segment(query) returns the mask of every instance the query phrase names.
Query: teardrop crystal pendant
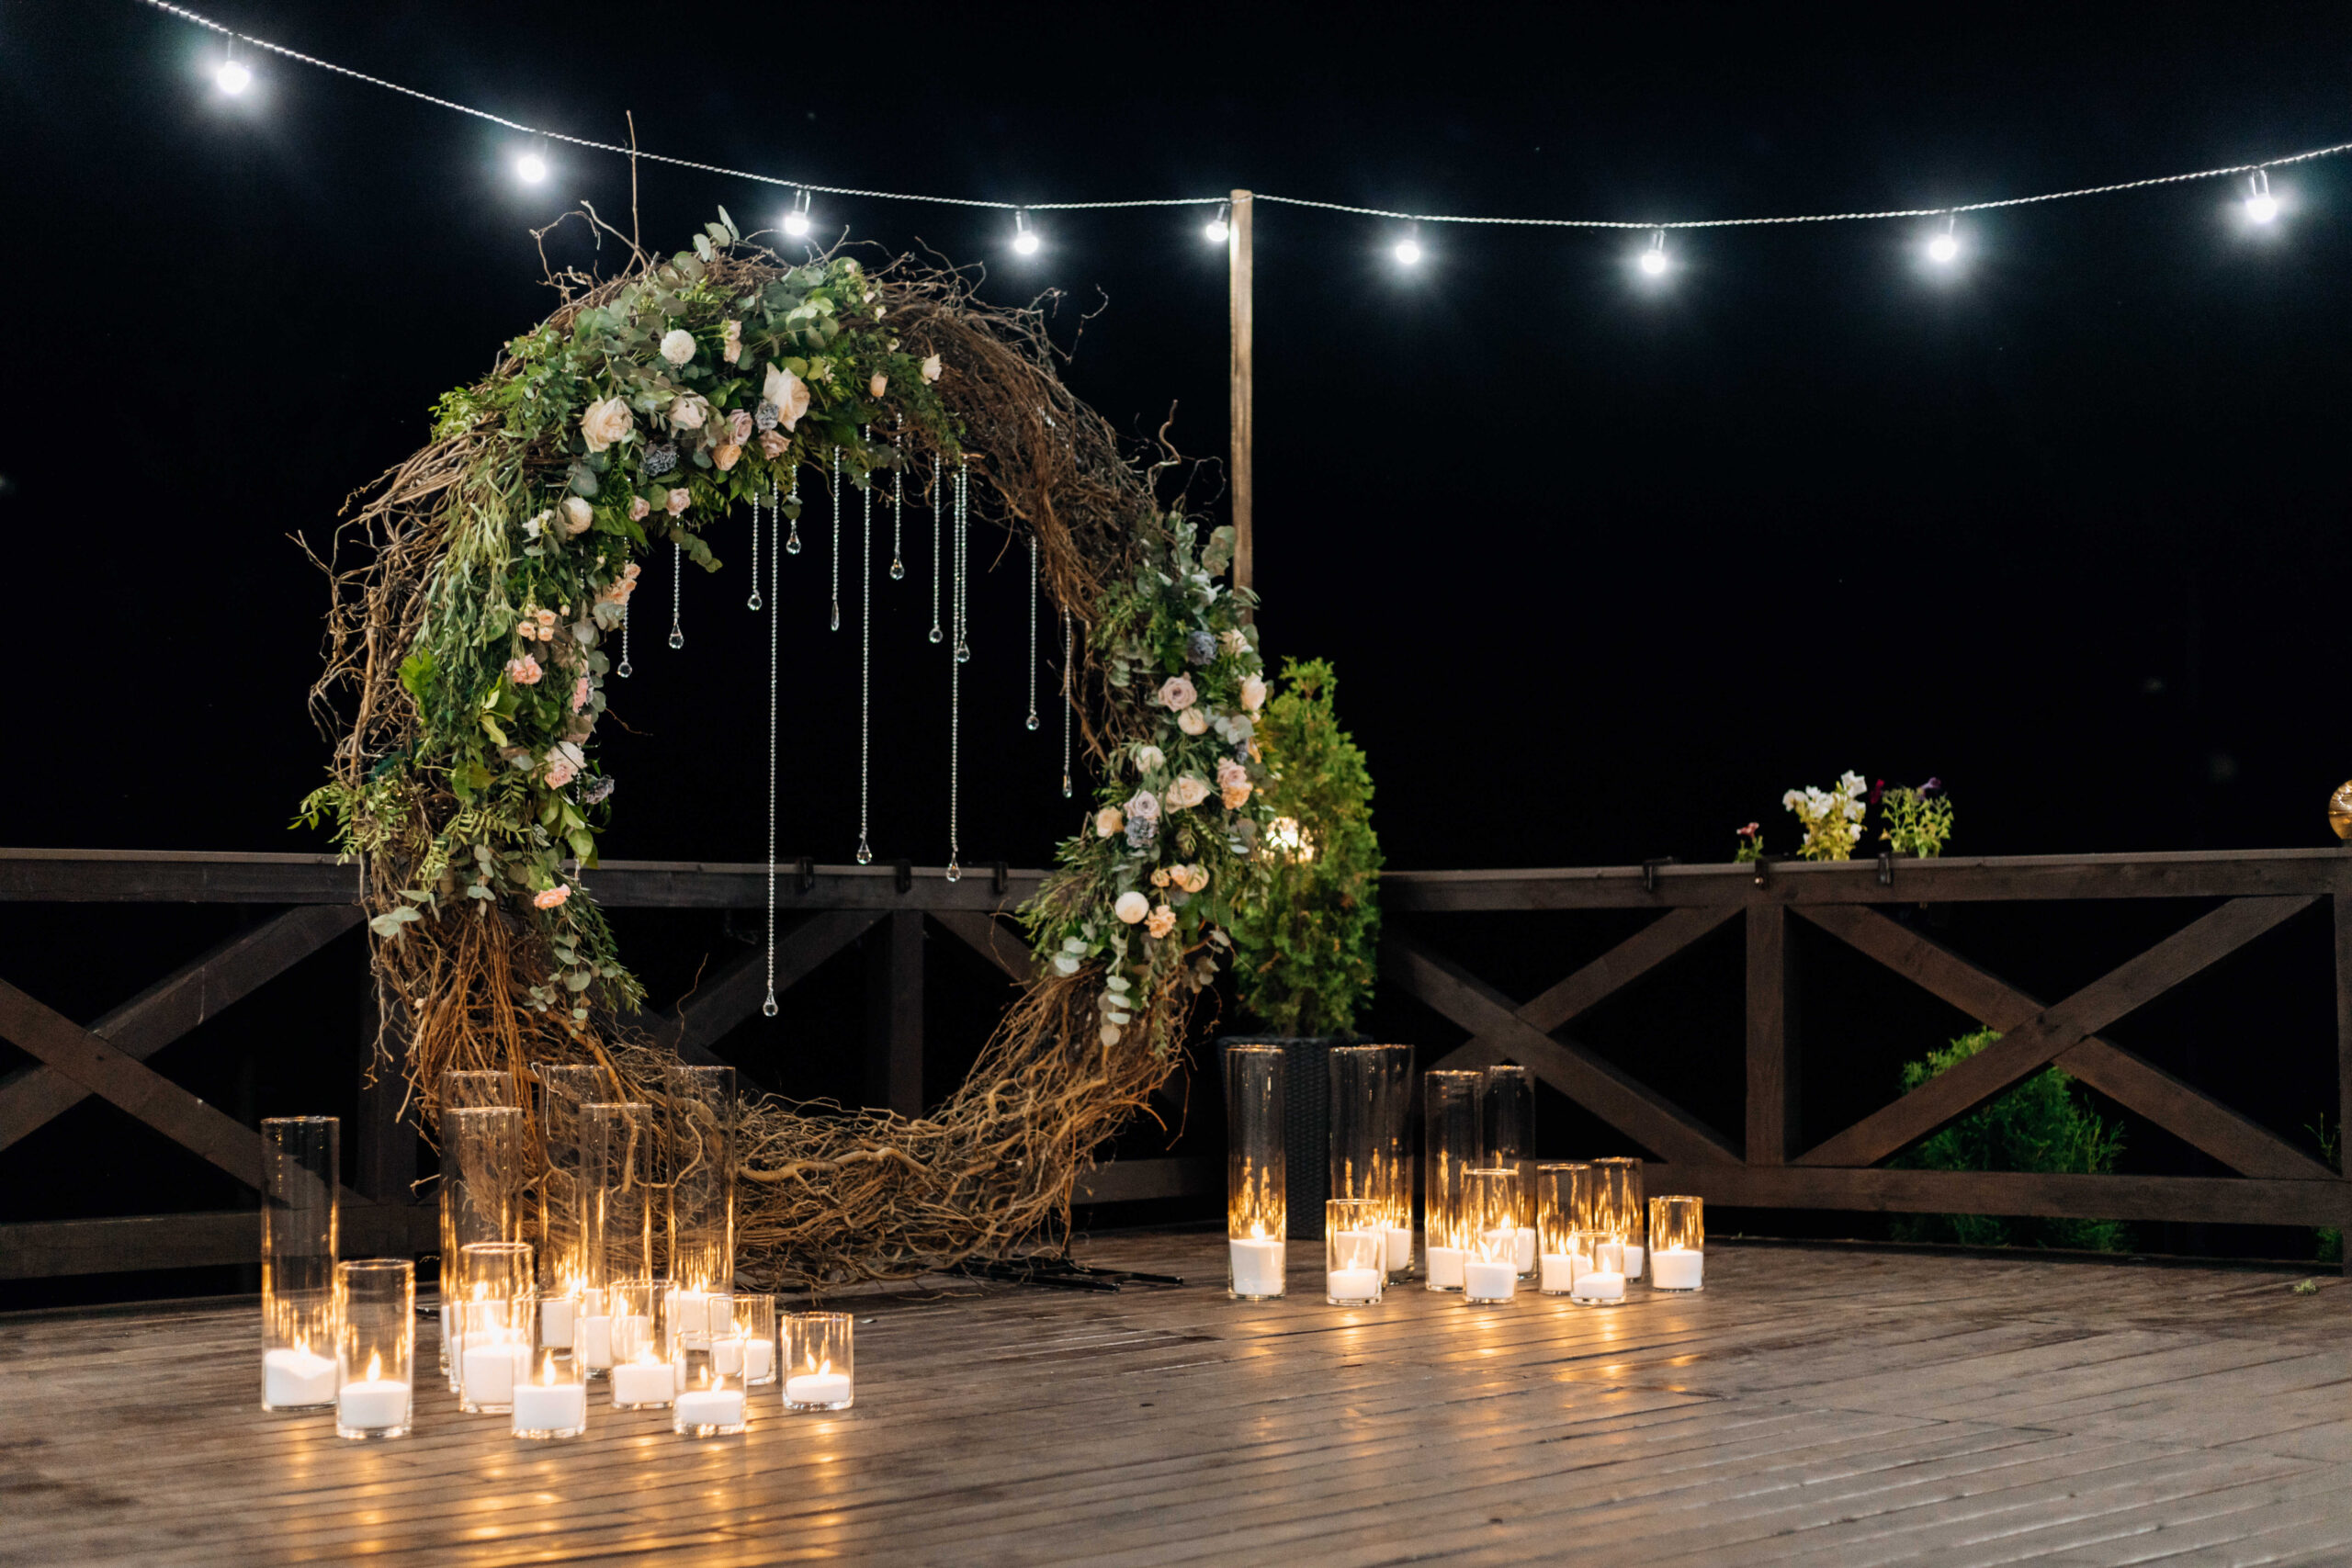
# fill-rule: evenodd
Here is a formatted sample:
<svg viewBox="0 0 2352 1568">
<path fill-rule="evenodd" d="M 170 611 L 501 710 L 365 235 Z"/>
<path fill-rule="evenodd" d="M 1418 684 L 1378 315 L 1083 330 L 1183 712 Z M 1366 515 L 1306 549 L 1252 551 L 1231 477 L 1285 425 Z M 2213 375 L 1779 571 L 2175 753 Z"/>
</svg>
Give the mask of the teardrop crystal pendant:
<svg viewBox="0 0 2352 1568">
<path fill-rule="evenodd" d="M 944 877 L 949 884 L 960 883 L 962 873 L 958 863 L 952 859 L 945 869 Z"/>
<path fill-rule="evenodd" d="M 838 603 L 831 608 L 830 630 L 837 632 L 841 629 L 841 615 Z"/>
<path fill-rule="evenodd" d="M 872 863 L 873 855 L 867 843 L 862 840 L 855 853 L 856 863 L 863 865 Z"/>
<path fill-rule="evenodd" d="M 1040 720 L 1037 715 L 1033 711 L 1027 716 L 1025 728 L 1030 731 L 1036 731 L 1040 727 Z"/>
<path fill-rule="evenodd" d="M 941 626 L 935 624 L 928 632 L 928 640 L 934 645 L 943 641 L 944 634 Z"/>
<path fill-rule="evenodd" d="M 756 612 L 761 611 L 763 607 L 763 599 L 755 586 L 747 601 L 747 607 L 750 611 Z"/>
<path fill-rule="evenodd" d="M 787 554 L 797 555 L 802 552 L 802 543 L 798 533 L 797 520 L 793 521 L 785 548 Z"/>
<path fill-rule="evenodd" d="M 905 576 L 905 568 L 901 559 L 894 558 L 889 568 L 889 578 L 894 581 L 901 581 Z"/>
<path fill-rule="evenodd" d="M 618 665 L 616 671 L 617 676 L 622 679 L 630 678 L 633 674 L 633 666 L 626 653 Z"/>
<path fill-rule="evenodd" d="M 772 989 L 764 999 L 762 1010 L 764 1016 L 771 1018 L 777 1016 L 779 1005 Z"/>
<path fill-rule="evenodd" d="M 955 651 L 955 659 L 957 663 L 968 662 L 971 656 L 968 644 L 959 642 L 956 646 Z"/>
<path fill-rule="evenodd" d="M 683 649 L 685 640 L 682 630 L 674 627 L 668 638 L 668 646 L 674 650 Z"/>
<path fill-rule="evenodd" d="M 1071 776 L 1066 772 L 1062 780 L 1061 793 L 1065 798 L 1071 798 L 1073 792 Z"/>
</svg>

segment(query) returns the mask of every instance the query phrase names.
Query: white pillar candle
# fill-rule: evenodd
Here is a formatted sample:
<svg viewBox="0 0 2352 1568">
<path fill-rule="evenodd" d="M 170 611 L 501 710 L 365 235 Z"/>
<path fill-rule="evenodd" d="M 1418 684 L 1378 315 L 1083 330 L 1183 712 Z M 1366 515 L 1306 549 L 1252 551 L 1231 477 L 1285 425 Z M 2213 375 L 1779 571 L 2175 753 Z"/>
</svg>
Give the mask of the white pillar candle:
<svg viewBox="0 0 2352 1568">
<path fill-rule="evenodd" d="M 322 1407 L 336 1403 L 334 1359 L 298 1348 L 279 1348 L 265 1352 L 265 1404 L 276 1408 L 299 1407 Z"/>
<path fill-rule="evenodd" d="M 782 1396 L 787 1404 L 815 1405 L 838 1404 L 850 1399 L 852 1383 L 848 1374 L 825 1372 L 806 1372 L 786 1377 Z"/>
<path fill-rule="evenodd" d="M 734 1377 L 741 1374 L 744 1371 L 746 1342 L 738 1337 L 714 1339 L 711 1346 L 712 1367 L 719 1376 Z"/>
<path fill-rule="evenodd" d="M 569 1296 L 545 1299 L 541 1303 L 542 1346 L 552 1348 L 568 1348 L 573 1346 L 576 1317 L 575 1302 Z"/>
<path fill-rule="evenodd" d="M 1373 1268 L 1363 1267 L 1327 1270 L 1327 1296 L 1337 1302 L 1367 1303 L 1379 1297 L 1384 1270 Z"/>
<path fill-rule="evenodd" d="M 1624 1249 L 1625 1274 L 1628 1280 L 1640 1279 L 1644 1271 L 1645 1249 L 1641 1245 L 1626 1244 Z"/>
<path fill-rule="evenodd" d="M 1546 1293 L 1566 1293 L 1572 1289 L 1577 1278 L 1589 1269 L 1589 1260 L 1579 1254 L 1566 1253 L 1545 1253 L 1540 1258 L 1540 1287 Z"/>
<path fill-rule="evenodd" d="M 1702 1288 L 1703 1252 L 1678 1247 L 1673 1247 L 1653 1253 L 1648 1259 L 1652 1267 L 1652 1283 L 1655 1289 L 1671 1291 L 1693 1291 Z"/>
<path fill-rule="evenodd" d="M 756 1337 L 747 1341 L 745 1346 L 744 1374 L 747 1381 L 757 1382 L 772 1379 L 775 1363 L 775 1346 L 772 1340 L 763 1337 Z"/>
<path fill-rule="evenodd" d="M 673 1405 L 673 1427 L 721 1427 L 741 1425 L 744 1419 L 745 1395 L 741 1390 L 714 1389 L 678 1393 Z"/>
<path fill-rule="evenodd" d="M 685 1289 L 673 1289 L 668 1297 L 668 1322 L 672 1330 L 701 1330 L 707 1325 L 709 1295 L 706 1292 Z"/>
<path fill-rule="evenodd" d="M 1460 1289 L 1464 1282 L 1464 1248 L 1430 1246 L 1425 1247 L 1425 1267 L 1428 1285 L 1433 1289 Z"/>
<path fill-rule="evenodd" d="M 1571 1292 L 1572 1299 L 1577 1301 L 1622 1302 L 1625 1292 L 1626 1278 L 1622 1272 L 1595 1270 L 1583 1273 L 1576 1280 Z"/>
<path fill-rule="evenodd" d="M 610 1368 L 613 1359 L 611 1349 L 611 1319 L 607 1314 L 582 1314 L 576 1316 L 574 1324 L 574 1339 L 584 1367 L 599 1369 Z"/>
<path fill-rule="evenodd" d="M 467 1346 L 463 1352 L 463 1396 L 468 1403 L 481 1406 L 506 1406 L 512 1401 L 518 1371 L 526 1363 L 527 1352 L 523 1347 L 510 1343 L 492 1343 Z"/>
<path fill-rule="evenodd" d="M 568 1382 L 553 1384 L 524 1383 L 514 1388 L 511 1430 L 516 1434 L 536 1431 L 577 1431 L 586 1425 L 586 1390 L 583 1384 Z"/>
<path fill-rule="evenodd" d="M 396 1380 L 378 1379 L 351 1382 L 342 1386 L 336 1397 L 337 1423 L 345 1428 L 378 1430 L 406 1426 L 409 1422 L 411 1388 L 407 1382 Z"/>
<path fill-rule="evenodd" d="M 675 1393 L 673 1371 L 667 1362 L 639 1360 L 616 1364 L 611 1370 L 612 1398 L 616 1405 L 660 1405 L 669 1404 Z"/>
<path fill-rule="evenodd" d="M 1522 1226 L 1516 1229 L 1514 1254 L 1514 1268 L 1520 1275 L 1532 1274 L 1536 1266 L 1537 1233 L 1533 1227 Z"/>
<path fill-rule="evenodd" d="M 1269 1297 L 1283 1294 L 1284 1287 L 1284 1243 L 1279 1239 L 1234 1239 L 1229 1242 L 1234 1292 L 1242 1296 Z"/>
<path fill-rule="evenodd" d="M 1387 1228 L 1385 1232 L 1386 1269 L 1394 1274 L 1408 1270 L 1411 1265 L 1413 1233 L 1409 1226 Z"/>
<path fill-rule="evenodd" d="M 1472 1258 L 1463 1265 L 1465 1295 L 1482 1301 L 1499 1301 L 1511 1299 L 1514 1294 L 1516 1272 L 1511 1263 Z"/>
</svg>

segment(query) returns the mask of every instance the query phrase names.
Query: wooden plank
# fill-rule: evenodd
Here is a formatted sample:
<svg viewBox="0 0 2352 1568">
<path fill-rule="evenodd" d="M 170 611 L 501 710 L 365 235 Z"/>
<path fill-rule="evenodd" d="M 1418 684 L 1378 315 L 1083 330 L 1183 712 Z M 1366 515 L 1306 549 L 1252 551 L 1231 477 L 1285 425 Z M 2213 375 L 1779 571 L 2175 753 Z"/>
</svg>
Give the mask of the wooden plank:
<svg viewBox="0 0 2352 1568">
<path fill-rule="evenodd" d="M 1224 1180 L 1221 1161 L 1205 1157 L 1160 1157 L 1113 1161 L 1093 1168 L 1079 1179 L 1071 1199 L 1074 1203 L 1095 1204 L 1204 1195 L 1220 1191 Z"/>
<path fill-rule="evenodd" d="M 2330 1179 L 2335 1172 L 2272 1133 L 2119 1046 L 2093 1035 L 2054 1058 L 2056 1066 L 2245 1175 L 2286 1179 Z M 1992 1028 L 2007 1031 L 2043 1011 L 2044 1003 L 1878 911 L 1856 907 L 1815 907 L 1800 909 L 1804 918 Z"/>
<path fill-rule="evenodd" d="M 1229 413 L 1231 516 L 1236 536 L 1231 572 L 1232 586 L 1242 591 L 1254 588 L 1254 198 L 1249 189 L 1231 190 L 1228 229 L 1230 363 Z"/>
<path fill-rule="evenodd" d="M 2235 898 L 2066 998 L 2009 1030 L 2004 1038 L 1800 1156 L 1796 1163 L 1811 1166 L 1870 1166 L 1890 1156 L 2030 1073 L 2083 1040 L 2312 905 L 2312 897 Z"/>
<path fill-rule="evenodd" d="M 2245 1179 L 1875 1169 L 1797 1166 L 1777 1168 L 1650 1164 L 1645 1172 L 1649 1193 L 1690 1192 L 1716 1204 L 1759 1208 L 1821 1209 L 2295 1225 L 2338 1225 L 2352 1214 L 2352 1182 Z"/>
<path fill-rule="evenodd" d="M 1725 904 L 1713 907 L 1674 908 L 1515 1010 L 1520 1021 L 1545 1034 L 1555 1031 L 1739 914 L 1737 905 Z"/>
<path fill-rule="evenodd" d="M 226 941 L 93 1022 L 89 1031 L 133 1060 L 142 1061 L 360 923 L 360 912 L 355 905 L 296 907 Z M 45 1065 L 35 1065 L 0 1078 L 0 1149 L 6 1148 L 87 1097 L 88 1091 Z"/>
<path fill-rule="evenodd" d="M 654 1041 L 701 1065 L 725 1065 L 711 1048 L 763 1005 L 769 984 L 766 952 L 762 947 L 738 955 L 650 1026 Z M 813 914 L 779 934 L 776 942 L 775 987 L 780 996 L 888 916 L 871 909 L 836 909 Z"/>
<path fill-rule="evenodd" d="M 259 1258 L 259 1218 L 256 1211 L 246 1210 L 0 1224 L 0 1279 L 12 1280 L 255 1263 Z M 438 1245 L 437 1211 L 430 1205 L 345 1203 L 338 1215 L 342 1257 L 409 1256 L 434 1250 Z"/>
<path fill-rule="evenodd" d="M 867 1105 L 919 1119 L 924 1109 L 923 1071 L 924 1022 L 923 950 L 923 915 L 918 910 L 900 910 L 883 918 L 866 939 L 867 1001 L 865 1018 L 867 1035 Z"/>
<path fill-rule="evenodd" d="M 1756 1167 L 1785 1164 L 1799 1131 L 1800 1077 L 1792 1022 L 1792 966 L 1786 910 L 1779 906 L 1751 905 L 1746 914 L 1746 1163 Z"/>
<path fill-rule="evenodd" d="M 894 865 L 817 866 L 814 887 L 803 894 L 793 877 L 780 875 L 775 891 L 778 910 L 862 909 L 881 912 L 896 909 L 989 911 L 1013 908 L 1035 891 L 1044 874 L 1036 870 L 1012 870 L 1005 893 L 995 892 L 990 877 L 968 875 L 950 884 L 944 866 L 915 866 L 910 890 L 899 892 Z M 608 862 L 582 879 L 599 903 L 615 908 L 764 908 L 768 894 L 766 868 L 758 863 Z"/>
<path fill-rule="evenodd" d="M 2347 1119 L 2352 1119 L 2352 897 L 2339 891 L 2331 900 L 2335 950 L 2335 976 L 2338 1030 L 2338 1068 L 2337 1159 L 2338 1167 L 2352 1171 L 2352 1127 L 2347 1127 Z M 2346 1235 L 2340 1244 L 2341 1270 L 2352 1276 L 2352 1235 Z"/>
<path fill-rule="evenodd" d="M 1024 985 L 1034 973 L 1030 950 L 1019 931 L 988 914 L 962 911 L 931 911 L 931 919 L 1003 971 L 1012 980 Z"/>
<path fill-rule="evenodd" d="M 1502 1051 L 1647 1148 L 1671 1160 L 1736 1162 L 1737 1155 L 1721 1136 L 1696 1118 L 1581 1046 L 1558 1041 L 1521 1021 L 1511 1001 L 1471 974 L 1391 929 L 1381 942 L 1381 970 L 1389 979 L 1498 1050 Z"/>
</svg>

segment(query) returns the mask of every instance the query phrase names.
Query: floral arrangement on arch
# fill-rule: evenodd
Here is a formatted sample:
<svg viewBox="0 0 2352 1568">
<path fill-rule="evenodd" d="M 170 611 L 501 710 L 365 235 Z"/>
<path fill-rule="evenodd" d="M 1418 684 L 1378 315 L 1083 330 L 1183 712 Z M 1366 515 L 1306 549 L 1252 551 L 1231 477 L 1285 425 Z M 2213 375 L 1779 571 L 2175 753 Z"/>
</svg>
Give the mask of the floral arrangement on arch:
<svg viewBox="0 0 2352 1568">
<path fill-rule="evenodd" d="M 1214 980 L 1219 954 L 1231 953 L 1234 912 L 1264 881 L 1257 851 L 1271 820 L 1259 792 L 1267 781 L 1255 731 L 1269 693 L 1253 628 L 1243 620 L 1255 596 L 1217 581 L 1231 561 L 1234 530 L 1219 526 L 1197 551 L 1197 525 L 1171 513 L 1161 547 L 1145 552 L 1130 580 L 1110 585 L 1100 604 L 1092 643 L 1114 704 L 1141 716 L 1106 751 L 1106 775 L 1087 828 L 1057 849 L 1057 869 L 1022 912 L 1041 961 L 1064 977 L 1100 964 L 1104 972 L 1099 1033 L 1104 1046 L 1115 1044 L 1136 1021 L 1138 999 L 1173 989 L 1194 994 Z M 1150 1042 L 1157 1051 L 1170 1046 L 1172 1029 L 1159 1028 Z"/>
</svg>

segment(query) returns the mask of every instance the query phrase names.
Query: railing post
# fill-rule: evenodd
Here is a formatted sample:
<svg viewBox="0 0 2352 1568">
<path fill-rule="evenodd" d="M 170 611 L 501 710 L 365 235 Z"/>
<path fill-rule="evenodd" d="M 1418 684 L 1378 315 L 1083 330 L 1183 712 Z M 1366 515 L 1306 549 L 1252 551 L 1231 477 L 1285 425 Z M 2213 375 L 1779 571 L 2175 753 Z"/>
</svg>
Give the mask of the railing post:
<svg viewBox="0 0 2352 1568">
<path fill-rule="evenodd" d="M 1746 909 L 1747 1059 L 1746 1163 L 1751 1166 L 1781 1166 L 1790 1156 L 1799 1120 L 1799 1077 L 1792 1015 L 1792 974 L 1790 962 L 1788 916 L 1783 905 L 1751 901 Z"/>
<path fill-rule="evenodd" d="M 867 938 L 867 1104 L 918 1118 L 923 1111 L 923 917 L 920 909 L 892 911 Z"/>
<path fill-rule="evenodd" d="M 2352 905 L 2340 886 L 2330 897 L 2335 928 L 2338 1032 L 2338 1065 L 2337 1167 L 2340 1180 L 2352 1168 L 2352 1149 L 2346 1146 L 2346 1120 L 2352 1115 Z M 2339 1222 L 2340 1270 L 2352 1276 L 2352 1215 Z"/>
</svg>

